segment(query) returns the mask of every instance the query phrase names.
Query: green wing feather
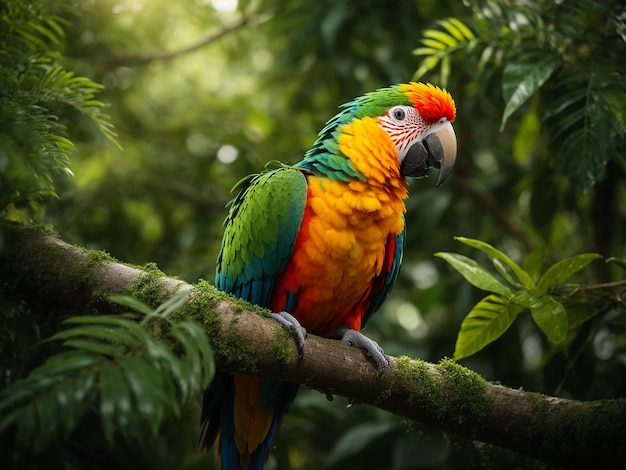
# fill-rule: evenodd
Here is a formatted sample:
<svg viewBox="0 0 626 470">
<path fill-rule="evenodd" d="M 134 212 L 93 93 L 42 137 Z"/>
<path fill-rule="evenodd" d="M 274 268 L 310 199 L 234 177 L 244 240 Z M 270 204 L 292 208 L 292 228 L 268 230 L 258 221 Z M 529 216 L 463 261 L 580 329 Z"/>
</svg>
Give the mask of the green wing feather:
<svg viewBox="0 0 626 470">
<path fill-rule="evenodd" d="M 275 279 L 284 269 L 293 251 L 295 240 L 303 218 L 307 194 L 307 183 L 303 170 L 290 167 L 283 167 L 278 169 L 268 170 L 248 178 L 240 183 L 243 187 L 232 203 L 229 214 L 225 222 L 225 230 L 221 250 L 218 256 L 215 284 L 220 289 L 255 304 L 266 307 L 270 301 Z"/>
</svg>

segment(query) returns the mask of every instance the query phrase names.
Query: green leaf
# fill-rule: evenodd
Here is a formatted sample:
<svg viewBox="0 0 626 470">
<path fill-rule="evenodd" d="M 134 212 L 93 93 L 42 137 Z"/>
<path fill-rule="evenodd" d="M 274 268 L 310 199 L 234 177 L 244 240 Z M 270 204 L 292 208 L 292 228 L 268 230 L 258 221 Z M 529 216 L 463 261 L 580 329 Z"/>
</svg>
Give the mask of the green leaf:
<svg viewBox="0 0 626 470">
<path fill-rule="evenodd" d="M 516 305 L 530 309 L 534 305 L 538 303 L 542 295 L 534 291 L 523 290 L 515 293 L 515 295 L 509 300 Z"/>
<path fill-rule="evenodd" d="M 624 95 L 623 91 L 619 90 L 603 90 L 601 94 L 603 99 L 607 104 L 617 123 L 620 133 L 623 134 L 626 132 L 626 109 L 624 109 L 623 101 Z"/>
<path fill-rule="evenodd" d="M 198 323 L 192 320 L 188 320 L 176 324 L 170 333 L 176 338 L 186 351 L 185 357 L 189 360 L 194 357 L 199 369 L 198 376 L 203 378 L 200 388 L 204 389 L 208 386 L 214 375 L 215 369 L 213 355 L 207 334 Z M 191 354 L 192 350 L 194 354 Z"/>
<path fill-rule="evenodd" d="M 436 50 L 442 50 L 446 49 L 446 44 L 438 41 L 439 40 L 435 40 L 427 38 L 422 38 L 421 42 L 424 46 L 429 47 Z"/>
<path fill-rule="evenodd" d="M 443 44 L 448 47 L 453 47 L 457 45 L 458 41 L 452 36 L 441 31 L 429 29 L 423 32 L 423 37 L 430 38 Z"/>
<path fill-rule="evenodd" d="M 443 87 L 448 87 L 448 82 L 450 75 L 451 63 L 451 59 L 449 55 L 447 55 L 441 59 L 441 73 L 440 82 Z"/>
<path fill-rule="evenodd" d="M 448 20 L 452 27 L 458 31 L 468 40 L 474 39 L 475 35 L 463 22 L 456 18 L 450 17 Z M 453 30 L 446 28 L 452 34 L 453 34 Z M 447 27 L 443 23 L 442 26 Z"/>
<path fill-rule="evenodd" d="M 539 95 L 535 95 L 531 100 L 530 104 L 517 125 L 517 130 L 514 138 L 512 147 L 513 157 L 516 163 L 521 166 L 526 166 L 532 163 L 535 151 L 537 146 L 537 142 L 541 140 L 542 134 L 546 130 L 542 128 L 539 113 L 539 106 L 540 102 Z"/>
<path fill-rule="evenodd" d="M 509 298 L 512 294 L 509 288 L 503 284 L 488 271 L 473 260 L 460 254 L 439 252 L 434 255 L 445 260 L 467 280 L 471 284 L 478 288 L 489 292 L 493 292 L 501 295 Z"/>
<path fill-rule="evenodd" d="M 72 317 L 62 322 L 65 324 L 100 324 L 109 326 L 120 331 L 120 336 L 121 340 L 127 343 L 137 341 L 148 344 L 152 338 L 145 328 L 132 319 L 137 317 L 131 313 L 127 315 L 120 315 L 82 316 Z"/>
<path fill-rule="evenodd" d="M 37 386 L 46 387 L 57 381 L 63 380 L 63 376 L 70 375 L 82 370 L 96 366 L 99 361 L 92 356 L 81 351 L 71 350 L 64 351 L 51 357 L 44 365 L 32 371 L 29 376 Z"/>
<path fill-rule="evenodd" d="M 560 147 L 558 151 L 564 173 L 570 177 L 576 184 L 586 190 L 592 187 L 601 176 L 613 152 L 618 151 L 616 146 L 617 138 L 615 134 L 618 123 L 609 106 L 600 93 L 592 88 L 590 83 L 585 92 L 584 101 L 579 101 L 568 119 L 566 114 L 558 116 L 563 120 L 563 124 L 557 124 L 561 131 Z"/>
<path fill-rule="evenodd" d="M 525 258 L 524 265 L 525 270 L 532 276 L 537 276 L 540 271 L 546 255 L 547 251 L 547 245 L 542 245 L 533 251 Z"/>
<path fill-rule="evenodd" d="M 112 302 L 129 308 L 136 311 L 145 314 L 150 314 L 153 310 L 149 306 L 142 302 L 132 297 L 124 295 L 111 295 L 106 298 Z"/>
<path fill-rule="evenodd" d="M 415 55 L 423 55 L 430 56 L 439 52 L 436 49 L 424 47 L 420 47 L 422 48 L 416 48 L 411 52 Z"/>
<path fill-rule="evenodd" d="M 154 311 L 156 315 L 159 315 L 164 317 L 168 316 L 179 308 L 186 302 L 188 301 L 190 294 L 190 290 L 186 290 L 177 293 L 157 307 Z"/>
<path fill-rule="evenodd" d="M 429 71 L 436 67 L 439 62 L 439 57 L 435 55 L 431 55 L 422 60 L 418 69 L 413 75 L 412 80 L 418 80 L 422 77 Z"/>
<path fill-rule="evenodd" d="M 593 261 L 601 257 L 601 255 L 594 253 L 584 253 L 560 261 L 551 266 L 542 276 L 538 284 L 538 288 L 542 293 L 553 287 L 562 283 L 576 273 L 589 265 Z"/>
<path fill-rule="evenodd" d="M 94 363 L 93 359 L 80 352 L 72 351 L 55 355 L 42 366 L 35 369 L 25 378 L 12 383 L 0 392 L 0 431 L 5 432 L 8 427 L 14 426 L 17 433 L 17 442 L 21 447 L 40 451 L 47 447 L 51 442 L 69 434 L 78 420 L 90 407 L 92 402 L 91 398 L 94 386 L 93 373 L 90 368 Z"/>
<path fill-rule="evenodd" d="M 71 339 L 73 340 L 68 340 L 63 343 L 64 346 L 86 351 L 104 356 L 115 357 L 120 357 L 125 351 L 124 347 L 116 346 L 99 341 L 79 339 Z"/>
<path fill-rule="evenodd" d="M 535 322 L 544 333 L 552 344 L 559 345 L 565 341 L 568 327 L 568 321 L 567 314 L 562 304 L 556 299 L 550 296 L 543 296 L 538 303 L 530 307 L 532 316 Z"/>
<path fill-rule="evenodd" d="M 95 384 L 94 375 L 91 370 L 84 370 L 75 376 L 70 380 L 66 380 L 57 386 L 57 392 L 55 397 L 56 401 L 55 405 L 62 411 L 63 419 L 56 422 L 60 425 L 61 437 L 65 438 L 69 436 L 79 422 L 92 406 L 94 396 Z"/>
<path fill-rule="evenodd" d="M 134 339 L 127 332 L 118 328 L 112 328 L 99 325 L 93 325 L 85 324 L 87 325 L 59 331 L 43 342 L 62 340 L 66 340 L 72 338 L 87 337 L 118 343 L 130 343 Z"/>
<path fill-rule="evenodd" d="M 133 402 L 136 410 L 140 415 L 140 419 L 145 422 L 152 435 L 156 437 L 165 415 L 165 410 L 174 407 L 173 411 L 175 415 L 179 412 L 176 400 L 172 401 L 170 396 L 166 392 L 160 371 L 151 362 L 141 358 L 130 358 L 120 363 L 120 366 L 133 397 Z"/>
<path fill-rule="evenodd" d="M 493 45 L 487 45 L 483 50 L 477 65 L 477 70 L 482 73 L 485 69 L 485 68 L 494 55 L 495 55 L 496 49 Z"/>
<path fill-rule="evenodd" d="M 510 284 L 518 289 L 522 289 L 524 285 L 522 285 L 512 277 L 507 269 L 505 264 L 500 260 L 496 258 L 492 258 L 492 262 L 494 266 L 500 275 Z"/>
<path fill-rule="evenodd" d="M 605 309 L 595 309 L 589 308 L 589 303 L 568 303 L 566 312 L 568 321 L 568 328 L 570 329 L 577 328 L 597 315 L 605 313 Z"/>
<path fill-rule="evenodd" d="M 462 42 L 467 40 L 462 31 L 452 23 L 451 19 L 443 19 L 436 22 L 442 27 L 452 36 L 453 36 L 457 43 Z"/>
<path fill-rule="evenodd" d="M 561 59 L 559 55 L 552 55 L 538 62 L 534 62 L 518 64 L 508 64 L 504 67 L 503 76 L 503 93 L 506 104 L 502 119 L 500 130 L 503 129 L 509 117 L 535 93 L 548 79 L 552 74 L 561 64 Z"/>
<path fill-rule="evenodd" d="M 463 321 L 461 327 L 456 343 L 454 357 L 456 359 L 467 357 L 477 352 L 501 336 L 510 326 L 518 315 L 523 309 L 496 295 L 489 295 L 476 304 Z"/>
<path fill-rule="evenodd" d="M 472 239 L 463 237 L 455 237 L 455 239 L 467 245 L 480 250 L 486 253 L 493 258 L 502 261 L 511 268 L 518 278 L 527 289 L 531 289 L 535 287 L 535 283 L 527 272 L 523 270 L 520 266 L 503 253 L 491 245 L 476 239 Z"/>
<path fill-rule="evenodd" d="M 106 440 L 113 445 L 115 431 L 118 427 L 125 428 L 129 423 L 132 410 L 131 394 L 120 368 L 110 366 L 102 368 L 99 377 L 100 381 L 99 385 L 100 389 L 100 415 Z"/>
<path fill-rule="evenodd" d="M 138 317 L 133 314 L 124 314 L 120 315 L 84 315 L 72 317 L 63 320 L 63 325 L 73 325 L 73 324 L 94 326 L 92 325 L 107 325 L 112 327 L 123 328 L 127 323 L 135 324 L 135 321 L 128 321 L 128 319 L 135 319 Z"/>
</svg>

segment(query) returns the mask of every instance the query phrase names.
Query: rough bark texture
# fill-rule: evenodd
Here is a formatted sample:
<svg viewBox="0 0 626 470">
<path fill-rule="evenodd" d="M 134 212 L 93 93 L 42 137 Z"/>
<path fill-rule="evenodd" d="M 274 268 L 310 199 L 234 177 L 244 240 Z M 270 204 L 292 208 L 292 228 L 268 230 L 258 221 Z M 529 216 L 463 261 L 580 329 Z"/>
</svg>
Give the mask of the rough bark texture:
<svg viewBox="0 0 626 470">
<path fill-rule="evenodd" d="M 115 308 L 105 300 L 109 294 L 132 294 L 147 303 L 157 304 L 177 291 L 188 290 L 191 298 L 177 314 L 195 317 L 209 333 L 219 366 L 226 370 L 250 372 L 307 385 L 325 393 L 343 395 L 410 419 L 427 429 L 443 431 L 463 439 L 476 440 L 510 449 L 557 467 L 571 468 L 620 468 L 626 466 L 626 447 L 622 444 L 626 431 L 626 403 L 625 399 L 582 402 L 534 394 L 487 383 L 478 375 L 447 359 L 435 365 L 423 361 L 392 357 L 387 368 L 381 376 L 359 350 L 339 342 L 309 335 L 306 342 L 304 356 L 298 360 L 294 344 L 278 324 L 258 314 L 258 309 L 220 293 L 206 283 L 194 286 L 166 277 L 155 271 L 148 272 L 112 261 L 100 253 L 89 252 L 67 244 L 50 235 L 14 224 L 3 224 L 0 250 L 0 281 L 6 290 L 34 300 L 66 315 L 73 311 L 84 313 L 110 312 Z"/>
</svg>

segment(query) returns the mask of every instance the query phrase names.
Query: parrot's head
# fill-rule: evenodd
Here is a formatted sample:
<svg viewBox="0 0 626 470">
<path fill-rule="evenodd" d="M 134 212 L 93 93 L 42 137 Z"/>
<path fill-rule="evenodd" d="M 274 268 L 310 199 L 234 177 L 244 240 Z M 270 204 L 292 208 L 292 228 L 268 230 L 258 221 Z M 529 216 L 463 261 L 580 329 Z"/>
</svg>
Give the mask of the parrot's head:
<svg viewBox="0 0 626 470">
<path fill-rule="evenodd" d="M 455 102 L 447 91 L 430 84 L 412 82 L 375 90 L 341 106 L 340 112 L 327 122 L 314 145 L 306 154 L 300 166 L 322 173 L 330 178 L 348 181 L 352 178 L 376 180 L 384 184 L 390 178 L 419 177 L 426 176 L 434 167 L 440 170 L 437 187 L 443 183 L 450 173 L 456 158 L 457 144 L 452 124 L 456 116 Z"/>
<path fill-rule="evenodd" d="M 457 147 L 456 137 L 451 123 L 455 120 L 456 114 L 455 104 L 450 94 L 446 91 L 433 85 L 413 82 L 382 89 L 369 93 L 353 102 L 358 103 L 354 117 L 362 119 L 367 116 L 376 119 L 380 127 L 388 134 L 396 150 L 402 176 L 419 177 L 425 176 L 434 168 L 438 168 L 440 172 L 436 187 L 440 186 L 447 178 L 456 159 Z"/>
<path fill-rule="evenodd" d="M 392 106 L 380 119 L 380 123 L 390 136 L 397 150 L 401 165 L 401 175 L 417 177 L 427 175 L 434 166 L 441 171 L 436 185 L 438 188 L 447 178 L 455 162 L 457 151 L 457 143 L 452 124 L 456 116 L 455 104 L 451 96 L 448 92 L 430 84 L 416 83 L 411 83 L 398 86 L 408 98 L 411 104 Z"/>
</svg>

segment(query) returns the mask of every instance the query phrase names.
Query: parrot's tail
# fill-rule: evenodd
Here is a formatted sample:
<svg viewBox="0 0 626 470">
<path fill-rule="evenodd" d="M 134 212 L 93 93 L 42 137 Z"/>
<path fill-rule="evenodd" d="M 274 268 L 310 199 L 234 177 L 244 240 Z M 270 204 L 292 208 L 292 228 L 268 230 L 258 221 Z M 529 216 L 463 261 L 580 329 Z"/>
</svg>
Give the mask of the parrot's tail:
<svg viewBox="0 0 626 470">
<path fill-rule="evenodd" d="M 240 374 L 231 375 L 225 374 L 218 374 L 209 388 L 205 391 L 201 419 L 202 432 L 200 440 L 202 448 L 211 449 L 219 433 L 219 452 L 222 470 L 261 470 L 269 455 L 270 450 L 275 440 L 283 417 L 286 413 L 298 390 L 298 385 L 289 383 L 268 380 L 258 377 Z"/>
</svg>

